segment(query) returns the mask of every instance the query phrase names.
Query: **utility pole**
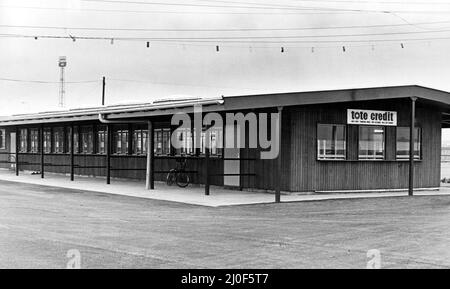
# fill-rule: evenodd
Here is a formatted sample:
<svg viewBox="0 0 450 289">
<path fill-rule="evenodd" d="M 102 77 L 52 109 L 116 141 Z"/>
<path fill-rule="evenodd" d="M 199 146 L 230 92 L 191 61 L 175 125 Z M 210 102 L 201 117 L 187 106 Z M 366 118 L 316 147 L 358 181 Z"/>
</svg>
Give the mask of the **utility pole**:
<svg viewBox="0 0 450 289">
<path fill-rule="evenodd" d="M 105 91 L 106 79 L 104 76 L 102 79 L 102 106 L 106 105 L 105 104 Z"/>
</svg>

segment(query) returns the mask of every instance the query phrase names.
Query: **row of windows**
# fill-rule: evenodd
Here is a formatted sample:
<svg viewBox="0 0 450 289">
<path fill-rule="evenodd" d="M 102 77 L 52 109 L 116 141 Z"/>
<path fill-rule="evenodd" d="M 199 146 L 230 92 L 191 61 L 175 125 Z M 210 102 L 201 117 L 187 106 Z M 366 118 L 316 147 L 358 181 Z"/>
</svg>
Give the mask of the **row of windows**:
<svg viewBox="0 0 450 289">
<path fill-rule="evenodd" d="M 129 129 L 115 129 L 112 135 L 112 153 L 117 154 L 129 154 L 131 148 L 131 153 L 137 155 L 143 155 L 147 154 L 148 140 L 148 131 L 144 129 L 132 129 L 130 134 Z M 95 132 L 92 126 L 75 127 L 74 136 L 74 152 L 84 154 L 106 154 L 106 150 L 107 134 L 106 127 L 100 126 L 96 128 Z M 155 155 L 170 155 L 173 153 L 177 155 L 194 154 L 192 134 L 189 130 L 179 132 L 177 136 L 182 143 L 181 148 L 172 150 L 171 145 L 171 128 L 154 129 L 154 151 Z M 43 149 L 44 153 L 67 153 L 71 151 L 70 128 L 57 127 L 52 129 L 48 128 L 43 130 Z M 39 129 L 21 129 L 19 133 L 19 151 L 24 152 L 39 153 Z M 218 130 L 211 133 L 211 155 L 222 155 L 221 143 L 222 139 L 222 130 Z M 205 133 L 203 130 L 201 138 L 201 153 L 205 153 Z"/>
<path fill-rule="evenodd" d="M 346 126 L 334 124 L 318 124 L 317 131 L 317 151 L 319 160 L 345 160 L 347 157 L 346 134 Z M 358 149 L 358 160 L 385 160 L 385 127 L 379 126 L 359 126 Z M 409 158 L 409 141 L 410 137 L 409 127 L 396 127 L 396 158 L 400 160 Z M 421 159 L 421 128 L 415 128 L 414 153 L 414 159 Z"/>
</svg>

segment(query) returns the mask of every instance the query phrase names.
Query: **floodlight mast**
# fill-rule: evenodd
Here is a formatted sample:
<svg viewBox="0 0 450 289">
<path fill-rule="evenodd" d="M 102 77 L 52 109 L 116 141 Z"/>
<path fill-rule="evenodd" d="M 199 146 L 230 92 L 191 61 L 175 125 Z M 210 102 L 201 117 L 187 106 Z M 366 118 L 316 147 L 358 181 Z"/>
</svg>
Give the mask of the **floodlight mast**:
<svg viewBox="0 0 450 289">
<path fill-rule="evenodd" d="M 60 68 L 60 80 L 59 99 L 59 107 L 65 107 L 65 68 L 67 64 L 67 61 L 65 56 L 60 56 L 59 58 L 58 65 Z"/>
</svg>

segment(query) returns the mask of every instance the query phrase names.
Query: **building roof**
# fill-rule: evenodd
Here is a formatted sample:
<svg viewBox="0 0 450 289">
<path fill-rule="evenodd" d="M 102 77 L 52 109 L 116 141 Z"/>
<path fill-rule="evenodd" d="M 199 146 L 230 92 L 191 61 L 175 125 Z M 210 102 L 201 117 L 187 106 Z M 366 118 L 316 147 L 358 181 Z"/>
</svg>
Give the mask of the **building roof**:
<svg viewBox="0 0 450 289">
<path fill-rule="evenodd" d="M 117 105 L 37 113 L 16 115 L 0 118 L 0 126 L 40 123 L 69 122 L 99 119 L 99 115 L 103 115 L 109 119 L 139 118 L 160 115 L 169 115 L 179 112 L 192 113 L 195 105 L 202 105 L 203 112 L 255 109 L 272 107 L 330 103 L 373 100 L 408 98 L 414 96 L 421 100 L 432 102 L 441 105 L 444 111 L 450 111 L 450 93 L 417 85 L 381 87 L 334 90 L 298 92 L 232 96 L 217 98 L 196 98 L 168 100 L 162 100 L 148 103 Z"/>
</svg>

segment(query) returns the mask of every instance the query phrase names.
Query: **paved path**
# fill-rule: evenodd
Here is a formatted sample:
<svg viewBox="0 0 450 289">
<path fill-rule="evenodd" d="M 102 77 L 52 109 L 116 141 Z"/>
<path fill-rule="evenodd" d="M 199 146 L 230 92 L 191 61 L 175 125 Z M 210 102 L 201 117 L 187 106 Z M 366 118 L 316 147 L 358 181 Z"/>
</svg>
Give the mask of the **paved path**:
<svg viewBox="0 0 450 289">
<path fill-rule="evenodd" d="M 381 266 L 385 268 L 450 268 L 450 196 L 406 197 L 339 200 L 217 207 L 216 208 L 124 196 L 0 181 L 0 268 L 66 268 L 68 250 L 75 249 L 81 253 L 81 268 L 88 268 L 366 268 L 368 249 L 378 249 L 381 253 Z"/>
<path fill-rule="evenodd" d="M 110 185 L 105 185 L 105 178 L 76 177 L 74 182 L 71 182 L 68 177 L 60 174 L 55 174 L 47 173 L 45 179 L 41 179 L 40 175 L 31 175 L 30 172 L 21 172 L 20 176 L 16 176 L 11 170 L 0 169 L 0 180 L 33 184 L 78 190 L 82 190 L 150 199 L 161 200 L 213 207 L 239 205 L 273 203 L 275 198 L 273 193 L 267 193 L 231 190 L 216 187 L 212 187 L 210 196 L 205 196 L 203 187 L 196 186 L 190 186 L 184 189 L 176 186 L 167 186 L 163 183 L 155 183 L 155 190 L 150 191 L 145 189 L 145 183 L 136 181 L 112 180 Z M 389 191 L 391 192 L 376 193 L 370 192 L 366 193 L 312 194 L 301 194 L 281 195 L 281 202 L 313 201 L 335 199 L 366 198 L 403 196 L 407 195 L 407 191 Z M 438 191 L 419 191 L 415 193 L 418 195 L 450 195 L 450 188 L 447 187 Z"/>
</svg>

